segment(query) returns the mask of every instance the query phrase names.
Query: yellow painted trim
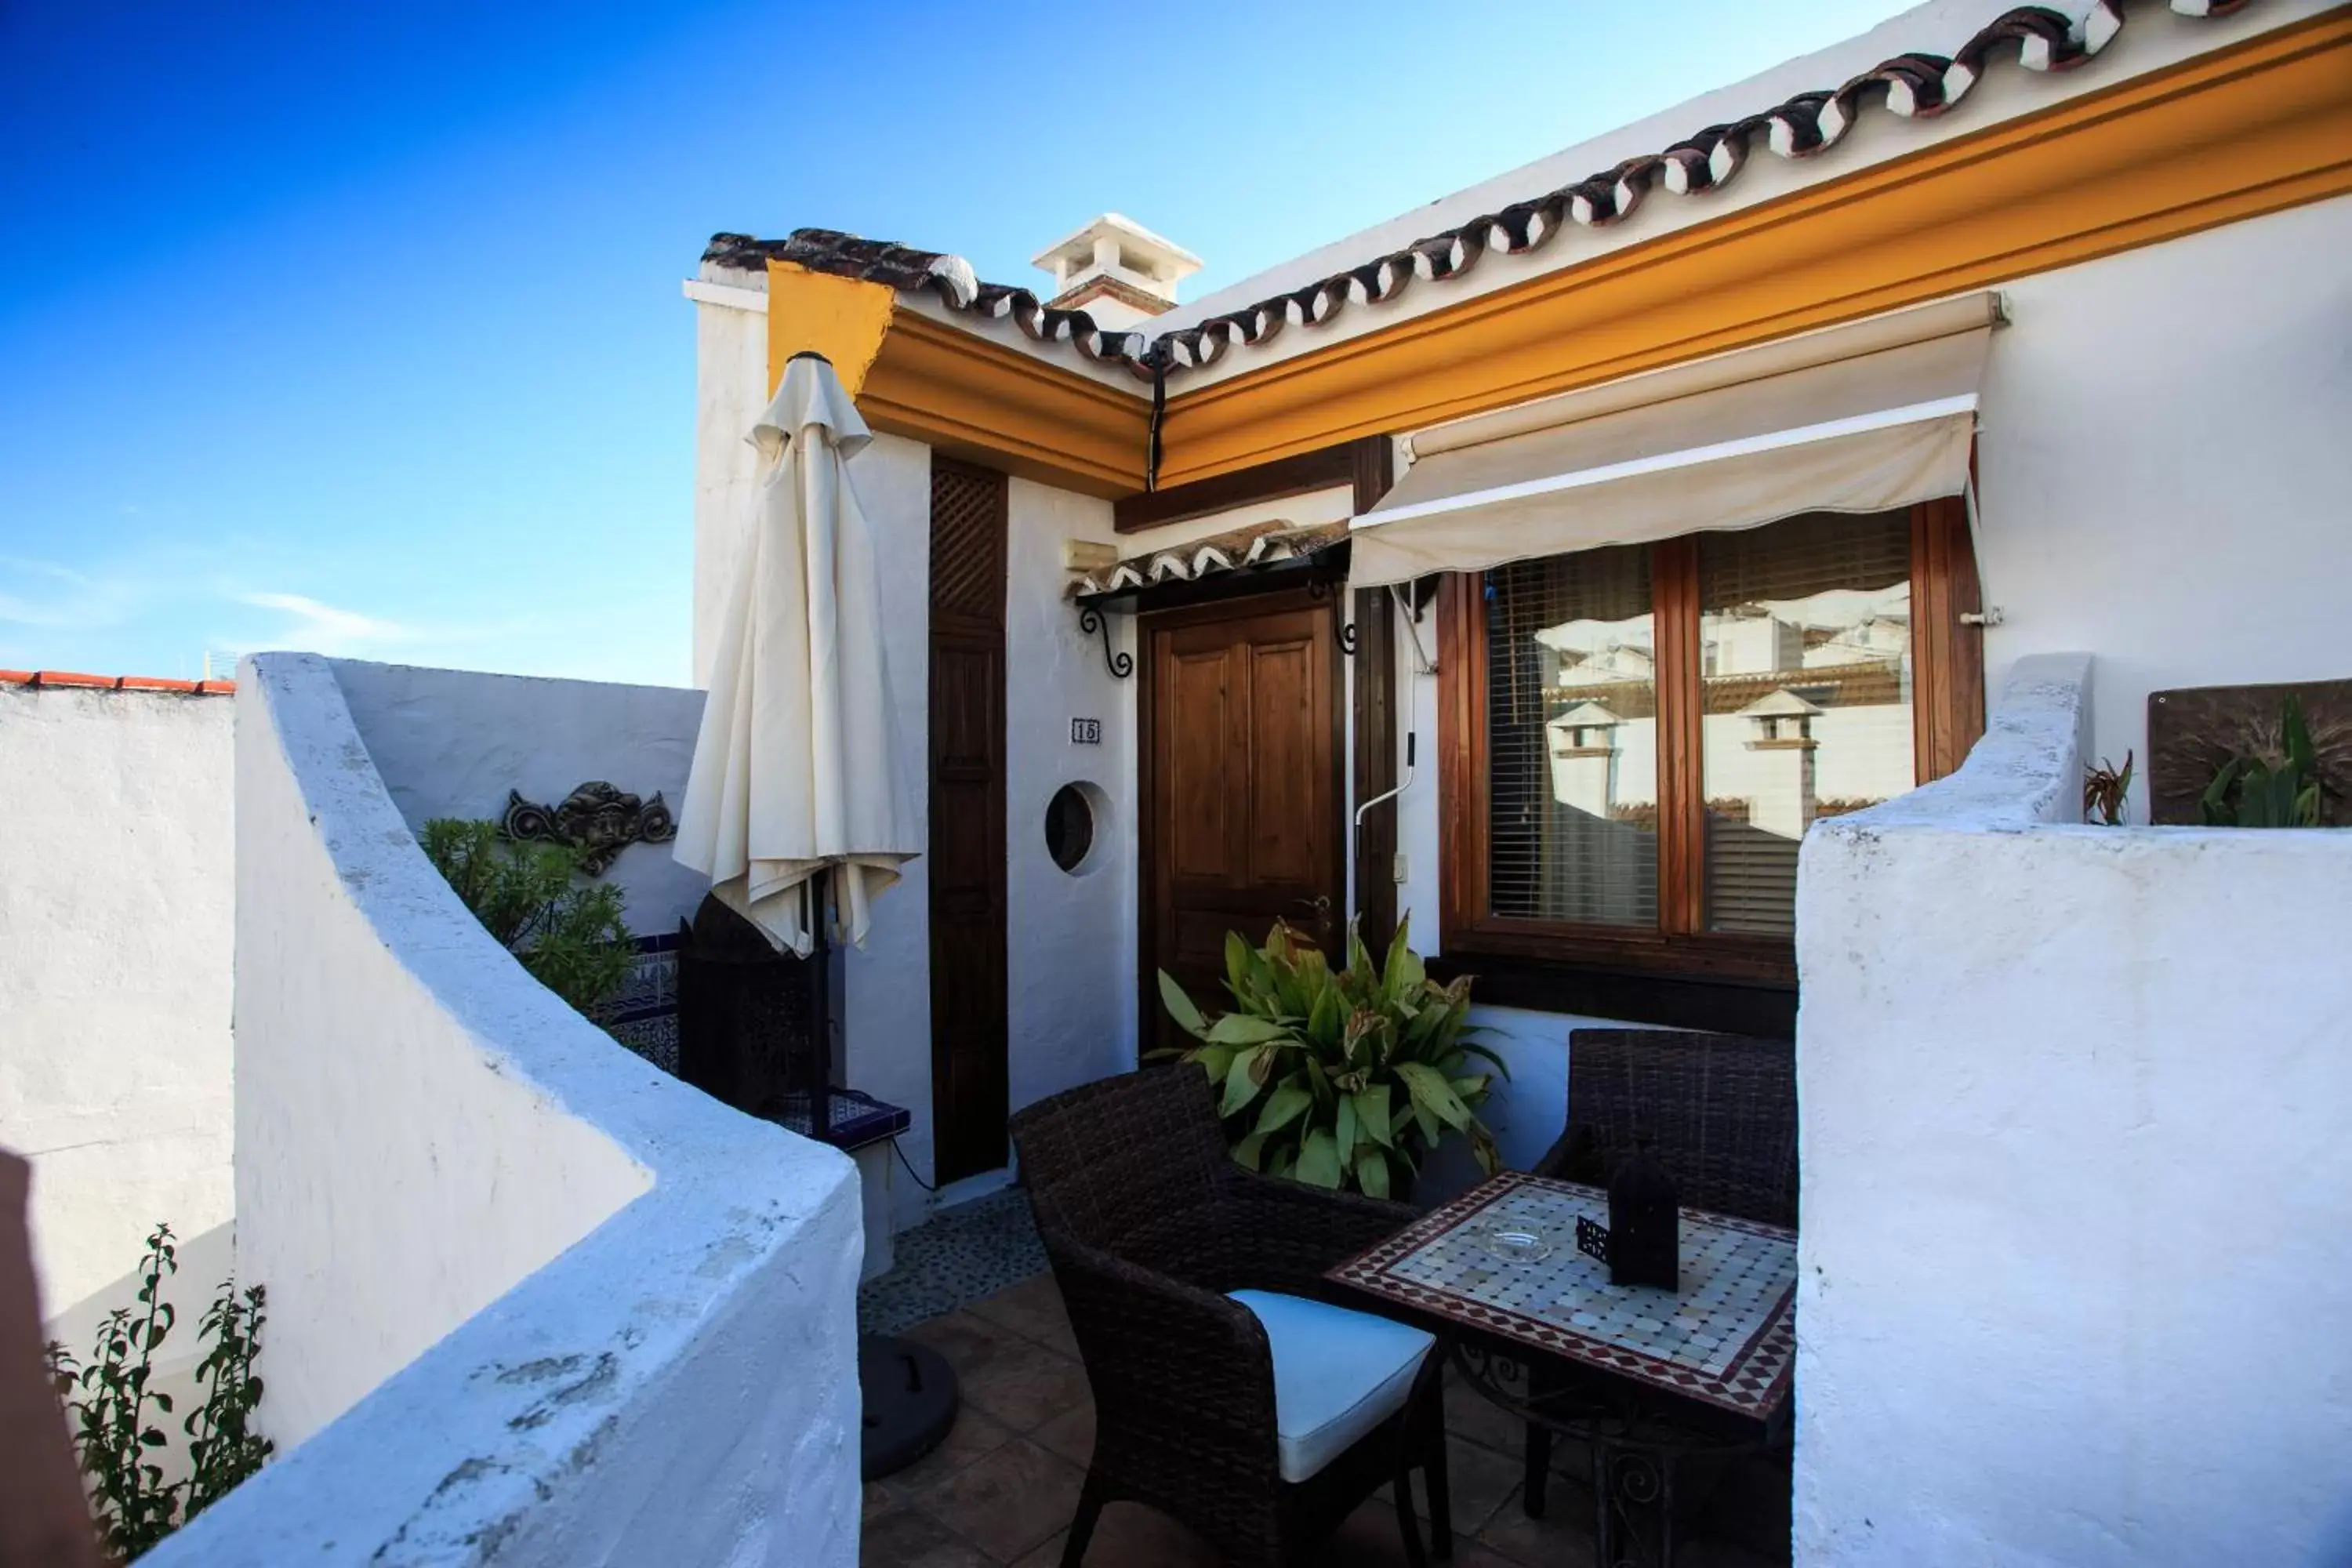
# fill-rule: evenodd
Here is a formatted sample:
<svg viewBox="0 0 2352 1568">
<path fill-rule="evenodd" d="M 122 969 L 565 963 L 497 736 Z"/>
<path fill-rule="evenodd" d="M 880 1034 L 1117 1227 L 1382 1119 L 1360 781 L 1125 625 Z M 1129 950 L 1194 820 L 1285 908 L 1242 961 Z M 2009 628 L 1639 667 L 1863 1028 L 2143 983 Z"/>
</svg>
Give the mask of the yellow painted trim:
<svg viewBox="0 0 2352 1568">
<path fill-rule="evenodd" d="M 771 259 L 768 263 L 767 366 L 770 393 L 780 384 L 786 363 L 795 353 L 811 350 L 826 355 L 852 399 L 856 399 L 889 330 L 896 292 L 884 284 L 814 272 L 794 263 Z"/>
<path fill-rule="evenodd" d="M 2339 10 L 1955 141 L 1295 359 L 1170 399 L 1163 428 L 1162 487 L 1213 477 L 1357 437 L 1406 430 L 2030 275 L 2352 191 L 2352 11 Z M 2216 279 L 2217 289 L 2260 286 L 2260 279 Z"/>
<path fill-rule="evenodd" d="M 1131 493 L 1144 487 L 1150 422 L 1149 402 L 901 306 L 897 309 L 857 405 L 874 428 L 922 440 L 943 451 L 1060 487 L 1108 498 Z"/>
</svg>

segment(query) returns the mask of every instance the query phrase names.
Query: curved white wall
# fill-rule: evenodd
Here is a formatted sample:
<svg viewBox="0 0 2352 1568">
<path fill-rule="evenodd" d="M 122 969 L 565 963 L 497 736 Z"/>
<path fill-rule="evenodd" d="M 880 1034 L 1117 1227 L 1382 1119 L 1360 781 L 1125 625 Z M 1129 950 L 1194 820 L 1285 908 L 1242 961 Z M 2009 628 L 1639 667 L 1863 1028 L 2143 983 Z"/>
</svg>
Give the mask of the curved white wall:
<svg viewBox="0 0 2352 1568">
<path fill-rule="evenodd" d="M 2088 827 L 2075 825 L 2090 660 L 2047 655 L 2018 661 L 1989 733 L 1957 775 L 1885 805 L 1817 825 L 1801 849 L 1797 932 L 1803 989 L 1798 1038 L 1803 1175 L 1798 1317 L 1796 1560 L 1799 1563 L 1968 1563 L 2076 1565 L 2331 1564 L 2351 1560 L 2352 1284 L 2342 1239 L 2352 1226 L 2352 832 Z"/>
<path fill-rule="evenodd" d="M 256 1563 L 848 1563 L 856 1557 L 857 1417 L 853 1301 L 861 1247 L 853 1167 L 843 1155 L 735 1113 L 635 1058 L 538 985 L 479 929 L 424 859 L 371 760 L 332 668 L 313 656 L 271 655 L 247 661 L 238 695 L 237 1178 L 239 1272 L 270 1289 L 264 1425 L 290 1451 L 159 1551 L 156 1564 Z"/>
</svg>

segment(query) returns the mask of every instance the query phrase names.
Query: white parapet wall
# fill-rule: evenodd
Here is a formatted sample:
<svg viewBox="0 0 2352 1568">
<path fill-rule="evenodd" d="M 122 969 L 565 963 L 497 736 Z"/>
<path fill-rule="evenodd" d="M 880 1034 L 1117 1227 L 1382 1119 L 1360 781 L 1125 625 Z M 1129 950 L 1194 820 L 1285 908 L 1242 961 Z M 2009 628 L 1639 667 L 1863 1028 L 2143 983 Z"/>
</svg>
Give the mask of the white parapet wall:
<svg viewBox="0 0 2352 1568">
<path fill-rule="evenodd" d="M 858 1414 L 854 1298 L 861 1248 L 856 1176 L 845 1156 L 725 1108 L 625 1052 L 535 983 L 477 925 L 425 860 L 371 758 L 332 666 L 307 655 L 247 660 L 238 692 L 236 1022 L 238 1269 L 270 1290 L 263 1423 L 285 1451 L 266 1470 L 152 1555 L 158 1566 L 263 1563 L 850 1564 L 856 1555 Z"/>
<path fill-rule="evenodd" d="M 2352 832 L 2094 827 L 2077 824 L 2091 662 L 2076 655 L 2019 659 L 1987 736 L 1957 775 L 1874 809 L 1817 825 L 1803 844 L 1798 899 L 1802 1160 L 1794 1560 L 1809 1568 L 1869 1563 L 2108 1565 L 2334 1564 L 2352 1560 Z"/>
<path fill-rule="evenodd" d="M 47 1317 L 80 1352 L 106 1307 L 129 1303 L 143 1238 L 157 1221 L 169 1222 L 184 1241 L 220 1230 L 231 1220 L 232 1066 L 230 1024 L 234 820 L 231 763 L 233 701 L 223 692 L 92 689 L 0 680 L 0 795 L 9 814 L 0 831 L 0 1144 L 27 1156 L 34 1169 L 31 1228 Z"/>
</svg>

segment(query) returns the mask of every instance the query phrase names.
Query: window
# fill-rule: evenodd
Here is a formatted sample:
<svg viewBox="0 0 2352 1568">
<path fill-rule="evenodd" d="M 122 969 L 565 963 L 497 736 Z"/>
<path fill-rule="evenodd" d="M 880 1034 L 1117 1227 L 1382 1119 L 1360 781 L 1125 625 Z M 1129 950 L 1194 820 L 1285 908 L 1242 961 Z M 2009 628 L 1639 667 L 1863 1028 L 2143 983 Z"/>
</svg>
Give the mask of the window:
<svg viewBox="0 0 2352 1568">
<path fill-rule="evenodd" d="M 1954 767 L 1981 728 L 1979 635 L 1957 617 L 1977 601 L 1965 514 L 1956 500 L 1877 515 L 1808 514 L 1759 528 L 1524 562 L 1449 579 L 1442 600 L 1445 851 L 1444 947 L 1449 956 L 1485 953 L 1781 984 L 1791 980 L 1797 845 L 1812 822 L 1874 804 Z"/>
</svg>

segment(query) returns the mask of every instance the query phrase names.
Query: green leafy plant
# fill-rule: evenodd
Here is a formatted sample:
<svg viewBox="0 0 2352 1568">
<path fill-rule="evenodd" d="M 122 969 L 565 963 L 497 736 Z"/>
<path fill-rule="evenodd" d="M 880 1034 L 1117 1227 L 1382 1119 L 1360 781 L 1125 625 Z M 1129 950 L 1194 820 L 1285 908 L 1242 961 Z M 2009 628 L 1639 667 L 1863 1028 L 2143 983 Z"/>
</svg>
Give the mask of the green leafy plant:
<svg viewBox="0 0 2352 1568">
<path fill-rule="evenodd" d="M 2084 814 L 2085 821 L 2095 820 L 2105 826 L 2123 825 L 2129 788 L 2134 775 L 2135 760 L 2133 752 L 2127 751 L 2126 761 L 2119 771 L 2104 757 L 2096 769 L 2086 768 L 2084 784 Z"/>
<path fill-rule="evenodd" d="M 624 917 L 625 900 L 620 889 L 608 883 L 579 884 L 582 857 L 562 846 L 513 843 L 493 821 L 439 818 L 426 822 L 421 842 L 429 859 L 483 926 L 540 982 L 583 1015 L 613 997 L 625 982 L 636 954 Z"/>
<path fill-rule="evenodd" d="M 2281 732 L 2284 756 L 2281 759 L 2240 755 L 2224 763 L 2199 801 L 2200 820 L 2207 825 L 2252 828 L 2315 827 L 2322 825 L 2322 787 L 2315 748 L 2298 700 L 2290 693 L 2283 705 Z"/>
<path fill-rule="evenodd" d="M 1225 984 L 1235 1008 L 1211 1022 L 1168 973 L 1158 977 L 1170 1016 L 1201 1043 L 1188 1049 L 1153 1053 L 1200 1064 L 1216 1087 L 1234 1159 L 1253 1170 L 1380 1197 L 1406 1193 L 1426 1157 L 1451 1132 L 1465 1135 L 1481 1167 L 1491 1173 L 1498 1164 L 1493 1136 L 1476 1116 L 1496 1072 L 1508 1076 L 1501 1058 L 1472 1037 L 1467 976 L 1443 986 L 1428 979 L 1402 921 L 1383 962 L 1376 966 L 1351 921 L 1346 967 L 1333 971 L 1320 950 L 1278 921 L 1260 949 L 1228 932 Z"/>
<path fill-rule="evenodd" d="M 174 1414 L 173 1396 L 152 1386 L 153 1356 L 175 1327 L 176 1309 L 163 1298 L 163 1283 L 178 1270 L 171 1226 L 160 1223 L 147 1238 L 135 1308 L 117 1308 L 101 1322 L 87 1363 L 54 1341 L 46 1348 L 49 1374 L 72 1419 L 78 1460 L 89 1485 L 93 1518 L 102 1546 L 124 1562 L 136 1558 L 260 1468 L 275 1446 L 250 1429 L 264 1387 L 253 1370 L 265 1318 L 266 1291 L 258 1284 L 238 1295 L 231 1279 L 198 1322 L 199 1339 L 213 1342 L 194 1374 L 204 1400 L 182 1420 L 193 1467 L 188 1479 L 166 1483 L 156 1453 L 168 1440 L 150 1416 Z"/>
</svg>

